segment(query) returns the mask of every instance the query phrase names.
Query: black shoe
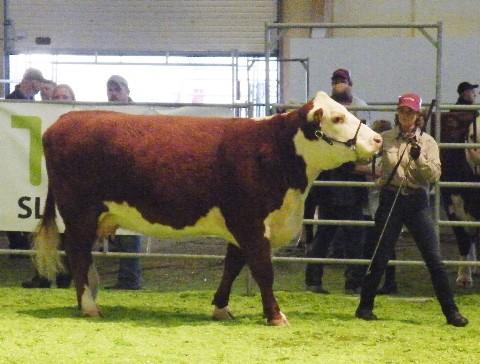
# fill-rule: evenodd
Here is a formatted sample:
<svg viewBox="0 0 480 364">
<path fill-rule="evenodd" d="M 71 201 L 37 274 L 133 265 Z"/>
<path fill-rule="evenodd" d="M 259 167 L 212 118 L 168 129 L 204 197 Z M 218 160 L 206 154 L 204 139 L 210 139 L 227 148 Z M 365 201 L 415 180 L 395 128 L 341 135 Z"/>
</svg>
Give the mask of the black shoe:
<svg viewBox="0 0 480 364">
<path fill-rule="evenodd" d="M 397 283 L 393 283 L 391 284 L 387 284 L 383 285 L 380 289 L 377 290 L 377 294 L 384 295 L 390 294 L 394 294 L 398 293 Z"/>
<path fill-rule="evenodd" d="M 455 312 L 447 316 L 447 324 L 452 325 L 458 327 L 463 327 L 467 325 L 469 321 L 468 320 L 468 319 L 463 316 L 457 311 L 455 311 Z"/>
<path fill-rule="evenodd" d="M 355 316 L 358 318 L 368 321 L 378 320 L 378 317 L 374 314 L 372 310 L 368 309 L 357 308 L 356 313 L 355 311 Z"/>
<path fill-rule="evenodd" d="M 324 287 L 320 284 L 321 285 L 308 285 L 306 286 L 306 290 L 310 291 L 314 293 L 323 294 L 329 294 L 330 292 L 323 288 Z"/>
<path fill-rule="evenodd" d="M 22 282 L 22 284 L 21 284 L 23 288 L 50 288 L 51 286 L 51 281 L 43 277 L 38 276 L 34 276 L 31 280 Z"/>
</svg>

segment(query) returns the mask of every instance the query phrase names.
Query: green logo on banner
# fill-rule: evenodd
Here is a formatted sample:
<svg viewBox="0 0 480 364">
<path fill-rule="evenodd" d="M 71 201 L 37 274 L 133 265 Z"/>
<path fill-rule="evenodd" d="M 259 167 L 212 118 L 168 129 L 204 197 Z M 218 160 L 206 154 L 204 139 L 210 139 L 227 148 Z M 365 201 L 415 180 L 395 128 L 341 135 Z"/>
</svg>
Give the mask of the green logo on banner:
<svg viewBox="0 0 480 364">
<path fill-rule="evenodd" d="M 41 185 L 41 163 L 43 154 L 43 150 L 41 128 L 42 121 L 40 117 L 33 116 L 11 115 L 11 123 L 13 128 L 24 129 L 29 130 L 30 134 L 29 166 L 30 183 L 35 186 Z"/>
</svg>

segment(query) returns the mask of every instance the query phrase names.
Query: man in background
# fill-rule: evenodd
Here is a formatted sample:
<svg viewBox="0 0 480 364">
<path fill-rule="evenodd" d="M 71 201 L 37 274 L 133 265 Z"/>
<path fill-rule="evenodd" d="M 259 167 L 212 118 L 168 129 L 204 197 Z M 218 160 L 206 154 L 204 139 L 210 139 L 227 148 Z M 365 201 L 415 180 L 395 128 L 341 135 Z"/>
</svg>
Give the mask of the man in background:
<svg viewBox="0 0 480 364">
<path fill-rule="evenodd" d="M 364 106 L 368 106 L 366 102 L 360 98 L 353 94 L 352 89 L 353 84 L 350 73 L 347 69 L 339 68 L 333 72 L 331 79 L 331 83 L 332 87 L 331 97 L 336 101 L 346 106 L 357 106 L 359 107 Z M 352 111 L 352 113 L 369 126 L 371 122 L 371 116 L 369 111 Z"/>
<path fill-rule="evenodd" d="M 28 68 L 25 72 L 20 83 L 15 86 L 15 90 L 5 97 L 7 99 L 13 99 L 34 100 L 34 96 L 40 91 L 43 83 L 50 82 L 44 78 L 41 72 L 37 69 L 33 68 Z"/>
<path fill-rule="evenodd" d="M 118 289 L 137 290 L 141 288 L 142 275 L 139 258 L 120 258 L 118 275 L 116 284 L 105 288 L 110 289 Z M 128 103 L 133 102 L 129 95 L 131 94 L 126 79 L 118 75 L 112 75 L 107 82 L 107 96 L 109 102 Z M 111 241 L 120 252 L 139 253 L 141 250 L 141 237 L 136 235 L 118 235 Z"/>
<path fill-rule="evenodd" d="M 479 87 L 479 85 L 477 84 L 471 84 L 468 82 L 462 82 L 458 85 L 457 90 L 457 92 L 459 96 L 456 103 L 458 105 L 472 105 L 475 101 L 476 96 L 475 89 Z"/>
<path fill-rule="evenodd" d="M 327 256 L 330 245 L 334 245 L 333 250 L 333 256 L 342 258 L 355 259 L 362 258 L 365 230 L 362 226 L 319 225 L 312 239 L 307 241 L 306 256 L 313 258 L 323 258 Z M 368 202 L 368 192 L 365 188 L 351 187 L 317 187 L 313 198 L 317 201 L 308 200 L 319 208 L 318 214 L 320 219 L 337 220 L 363 220 L 363 208 Z M 336 101 L 346 106 L 367 106 L 365 102 L 352 94 L 352 81 L 348 70 L 340 68 L 334 71 L 331 78 L 332 90 L 331 97 Z M 370 166 L 364 166 L 349 162 L 335 169 L 323 172 L 318 176 L 318 180 L 325 181 L 365 181 L 365 175 L 370 172 Z M 325 294 L 329 292 L 323 286 L 323 264 L 310 264 L 306 265 L 305 279 L 306 289 L 315 293 Z M 352 294 L 359 293 L 363 276 L 359 268 L 349 264 L 345 270 L 345 292 Z M 369 113 L 357 111 L 356 116 L 367 124 L 370 120 Z M 311 233 L 307 232 L 307 236 L 312 237 Z M 305 218 L 314 218 L 309 216 Z"/>
<path fill-rule="evenodd" d="M 107 82 L 107 93 L 108 101 L 111 102 L 128 103 L 133 102 L 130 96 L 130 91 L 126 79 L 121 76 L 117 75 L 112 75 Z"/>
</svg>

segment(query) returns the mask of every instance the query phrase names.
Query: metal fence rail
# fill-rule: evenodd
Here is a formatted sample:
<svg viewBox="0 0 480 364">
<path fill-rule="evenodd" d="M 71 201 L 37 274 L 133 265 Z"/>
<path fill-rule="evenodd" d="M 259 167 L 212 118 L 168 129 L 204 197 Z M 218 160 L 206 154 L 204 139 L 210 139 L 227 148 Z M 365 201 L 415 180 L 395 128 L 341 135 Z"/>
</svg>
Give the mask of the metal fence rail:
<svg viewBox="0 0 480 364">
<path fill-rule="evenodd" d="M 152 258 L 175 259 L 202 260 L 212 260 L 221 261 L 225 258 L 223 255 L 195 254 L 150 253 L 144 253 L 98 252 L 92 252 L 92 256 L 99 258 Z M 289 263 L 313 263 L 329 265 L 369 265 L 370 259 L 348 259 L 326 258 L 310 258 L 273 256 L 271 261 L 278 263 L 288 262 Z M 414 260 L 390 260 L 388 264 L 394 266 L 425 266 L 425 262 Z M 467 261 L 445 260 L 442 262 L 448 266 L 469 266 L 480 267 L 480 261 Z M 29 256 L 34 256 L 37 252 L 30 250 L 13 250 L 16 255 Z M 13 251 L 9 249 L 0 249 L 0 255 L 10 254 Z M 59 255 L 65 256 L 65 251 L 58 251 Z"/>
<path fill-rule="evenodd" d="M 470 108 L 462 106 L 441 104 L 441 75 L 443 27 L 442 21 L 435 24 L 362 24 L 318 23 L 287 23 L 265 24 L 265 105 L 266 113 L 270 112 L 270 106 L 281 106 L 288 109 L 291 105 L 270 105 L 269 64 L 272 43 L 271 30 L 293 29 L 332 28 L 407 28 L 418 29 L 434 47 L 436 52 L 435 89 L 435 96 L 437 103 L 435 110 L 436 119 L 440 121 L 440 109 L 452 110 L 457 109 L 465 110 Z M 148 248 L 146 253 L 114 253 L 108 252 L 108 244 L 105 252 L 93 252 L 94 257 L 117 258 L 137 257 L 143 258 L 193 259 L 222 260 L 224 256 L 212 255 L 172 254 L 150 253 Z M 440 188 L 464 187 L 469 188 L 479 188 L 480 183 L 460 182 L 437 182 L 435 186 L 435 193 L 434 216 L 438 226 L 457 226 L 480 227 L 480 222 L 440 221 Z M 331 264 L 369 264 L 370 260 L 362 259 L 303 258 L 283 257 L 272 257 L 274 262 L 314 263 Z M 306 219 L 303 224 L 318 225 L 334 224 L 339 225 L 354 225 L 369 226 L 373 225 L 373 221 L 332 220 L 320 220 Z M 354 186 L 371 188 L 376 185 L 372 182 L 346 182 L 340 181 L 326 182 L 316 181 L 313 186 Z M 439 143 L 439 148 L 480 148 L 480 143 Z M 393 104 L 359 108 L 351 107 L 350 110 L 388 111 L 396 110 Z M 35 251 L 25 250 L 0 249 L 0 255 L 10 254 L 27 255 L 33 256 Z M 445 265 L 452 266 L 480 266 L 480 262 L 464 261 L 444 261 Z M 389 261 L 390 265 L 402 265 L 425 266 L 423 261 L 395 261 Z M 435 40 L 425 29 L 434 29 L 438 34 Z M 247 108 L 253 105 L 233 104 L 233 108 Z M 436 128 L 435 139 L 440 140 L 440 128 Z M 471 109 L 479 109 L 474 105 Z"/>
</svg>

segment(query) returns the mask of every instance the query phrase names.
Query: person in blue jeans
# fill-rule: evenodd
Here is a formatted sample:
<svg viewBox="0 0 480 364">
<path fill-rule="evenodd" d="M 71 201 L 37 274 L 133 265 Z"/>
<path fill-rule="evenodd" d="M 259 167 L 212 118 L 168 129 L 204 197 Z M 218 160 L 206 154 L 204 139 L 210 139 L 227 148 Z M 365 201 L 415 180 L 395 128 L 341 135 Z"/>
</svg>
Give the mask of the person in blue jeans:
<svg viewBox="0 0 480 364">
<path fill-rule="evenodd" d="M 376 320 L 377 316 L 373 313 L 374 301 L 381 278 L 386 268 L 404 224 L 408 228 L 425 262 L 430 274 L 434 290 L 448 324 L 459 327 L 467 326 L 469 320 L 461 315 L 455 303 L 453 293 L 449 283 L 446 269 L 441 259 L 439 244 L 435 231 L 429 205 L 428 191 L 431 183 L 439 180 L 441 172 L 438 146 L 434 139 L 420 129 L 423 118 L 421 112 L 421 99 L 417 94 L 409 93 L 400 96 L 397 107 L 396 127 L 382 134 L 383 138 L 382 176 L 380 182 L 383 187 L 380 194 L 380 202 L 375 217 L 375 241 L 379 241 L 370 266 L 364 278 L 358 307 L 354 316 L 364 320 Z M 394 199 L 399 195 L 393 209 Z"/>
<path fill-rule="evenodd" d="M 139 258 L 121 258 L 119 261 L 119 267 L 116 285 L 106 287 L 106 289 L 114 289 L 137 290 L 142 288 L 142 273 Z M 115 250 L 127 253 L 138 253 L 141 251 L 142 237 L 134 235 L 117 235 L 114 239 Z"/>
<path fill-rule="evenodd" d="M 117 282 L 115 285 L 105 288 L 109 289 L 123 289 L 136 290 L 141 288 L 142 282 L 142 276 L 139 258 L 121 258 L 120 261 Z M 130 92 L 126 79 L 118 75 L 112 75 L 107 82 L 107 95 L 109 102 L 113 102 L 125 104 L 131 103 Z M 129 235 L 117 235 L 114 239 L 117 251 L 132 253 L 139 253 L 141 250 L 141 236 Z"/>
</svg>

